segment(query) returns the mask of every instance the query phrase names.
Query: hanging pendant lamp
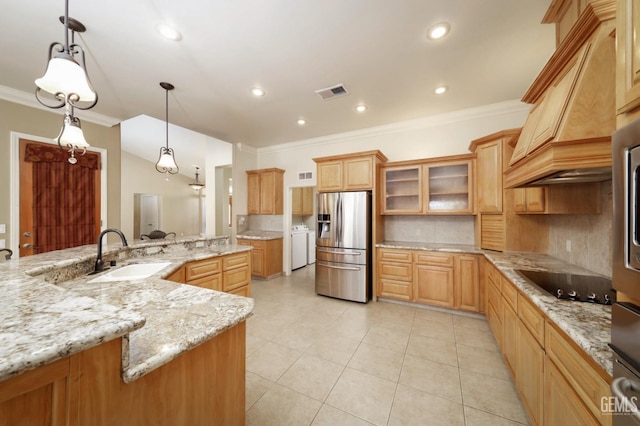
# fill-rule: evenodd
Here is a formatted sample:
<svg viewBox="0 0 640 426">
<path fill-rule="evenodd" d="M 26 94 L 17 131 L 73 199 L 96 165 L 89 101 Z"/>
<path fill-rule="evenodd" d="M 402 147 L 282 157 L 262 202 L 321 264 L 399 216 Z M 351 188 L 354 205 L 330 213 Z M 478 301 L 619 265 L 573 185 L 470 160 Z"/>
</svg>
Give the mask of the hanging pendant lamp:
<svg viewBox="0 0 640 426">
<path fill-rule="evenodd" d="M 49 46 L 48 63 L 44 76 L 35 80 L 36 88 L 35 92 L 36 98 L 41 104 L 49 108 L 57 109 L 69 104 L 74 107 L 83 110 L 91 109 L 98 103 L 98 95 L 92 85 L 86 70 L 85 55 L 83 48 L 75 42 L 75 32 L 86 32 L 86 27 L 78 21 L 68 16 L 69 0 L 65 0 L 65 15 L 59 18 L 65 28 L 65 43 L 54 42 Z M 71 45 L 69 41 L 69 35 L 71 31 Z M 76 54 L 79 60 L 76 62 Z"/>
<path fill-rule="evenodd" d="M 175 89 L 172 84 L 165 82 L 161 82 L 160 85 L 166 92 L 166 145 L 160 148 L 160 153 L 159 158 L 155 166 L 157 171 L 161 173 L 176 174 L 180 170 L 175 160 L 173 149 L 169 148 L 168 137 L 169 120 L 168 111 L 168 95 L 169 91 Z"/>
<path fill-rule="evenodd" d="M 73 106 L 66 111 L 63 121 L 63 126 L 56 140 L 61 150 L 67 150 L 70 154 L 69 163 L 73 164 L 77 163 L 76 153 L 79 152 L 79 155 L 83 155 L 86 153 L 86 149 L 90 146 L 84 137 L 83 130 L 82 132 L 80 119 L 74 116 Z"/>
<path fill-rule="evenodd" d="M 199 182 L 199 172 L 198 174 L 199 167 L 197 166 L 195 166 L 196 171 L 195 174 L 195 182 L 189 184 L 189 186 L 195 190 L 195 191 L 199 191 L 201 189 L 205 187 L 205 184 Z"/>
</svg>

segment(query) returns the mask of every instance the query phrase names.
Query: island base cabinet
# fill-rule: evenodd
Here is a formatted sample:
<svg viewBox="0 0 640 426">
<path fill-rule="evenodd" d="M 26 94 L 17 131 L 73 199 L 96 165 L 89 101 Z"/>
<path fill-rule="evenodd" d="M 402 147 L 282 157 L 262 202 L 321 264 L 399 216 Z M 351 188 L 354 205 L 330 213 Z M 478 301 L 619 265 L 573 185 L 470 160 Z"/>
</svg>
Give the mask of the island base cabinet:
<svg viewBox="0 0 640 426">
<path fill-rule="evenodd" d="M 0 426 L 30 426 L 43 425 L 62 426 L 68 424 L 69 413 L 67 407 L 68 378 L 70 369 L 69 357 L 46 366 L 41 367 L 0 383 Z"/>
<path fill-rule="evenodd" d="M 191 350 L 153 371 L 130 383 L 123 383 L 121 376 L 121 340 L 117 339 L 83 352 L 78 356 L 77 395 L 77 425 L 105 425 L 245 425 L 245 322 L 236 326 Z"/>
</svg>

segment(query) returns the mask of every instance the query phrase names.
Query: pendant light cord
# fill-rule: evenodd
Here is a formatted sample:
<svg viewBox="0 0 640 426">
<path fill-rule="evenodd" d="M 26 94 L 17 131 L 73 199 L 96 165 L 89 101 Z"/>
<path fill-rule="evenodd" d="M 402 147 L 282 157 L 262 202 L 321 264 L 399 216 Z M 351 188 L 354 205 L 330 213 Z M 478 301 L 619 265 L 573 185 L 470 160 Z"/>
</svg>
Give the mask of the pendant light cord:
<svg viewBox="0 0 640 426">
<path fill-rule="evenodd" d="M 165 121 L 166 125 L 166 147 L 168 151 L 168 148 L 168 105 L 168 94 L 169 90 L 167 89 L 165 89 L 166 95 L 166 100 L 165 104 L 166 108 L 166 115 L 165 113 L 166 119 Z"/>
</svg>

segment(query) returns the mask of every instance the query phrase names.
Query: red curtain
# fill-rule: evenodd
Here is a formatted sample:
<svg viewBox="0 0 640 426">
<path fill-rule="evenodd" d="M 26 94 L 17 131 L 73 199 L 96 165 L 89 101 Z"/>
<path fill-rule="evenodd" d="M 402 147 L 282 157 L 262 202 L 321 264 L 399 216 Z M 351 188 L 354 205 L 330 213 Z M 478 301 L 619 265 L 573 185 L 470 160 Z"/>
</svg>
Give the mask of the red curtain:
<svg viewBox="0 0 640 426">
<path fill-rule="evenodd" d="M 34 246 L 37 247 L 36 252 L 41 253 L 95 243 L 97 238 L 96 229 L 98 229 L 95 196 L 95 172 L 99 167 L 99 154 L 87 152 L 84 156 L 78 156 L 78 161 L 74 166 L 68 162 L 69 154 L 54 146 L 46 146 L 35 144 L 26 144 L 25 161 L 33 162 L 33 224 Z"/>
</svg>

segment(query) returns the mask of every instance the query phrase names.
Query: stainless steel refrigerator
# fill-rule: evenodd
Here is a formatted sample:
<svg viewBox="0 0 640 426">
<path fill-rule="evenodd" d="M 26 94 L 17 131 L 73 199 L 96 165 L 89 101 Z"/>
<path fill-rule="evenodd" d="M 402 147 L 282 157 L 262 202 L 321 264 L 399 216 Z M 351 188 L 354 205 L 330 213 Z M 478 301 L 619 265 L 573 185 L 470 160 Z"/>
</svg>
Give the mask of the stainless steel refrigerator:
<svg viewBox="0 0 640 426">
<path fill-rule="evenodd" d="M 371 299 L 372 277 L 371 254 L 371 191 L 355 192 L 318 193 L 318 221 L 316 233 L 316 248 L 315 289 L 317 294 L 348 300 L 366 303 Z"/>
</svg>

